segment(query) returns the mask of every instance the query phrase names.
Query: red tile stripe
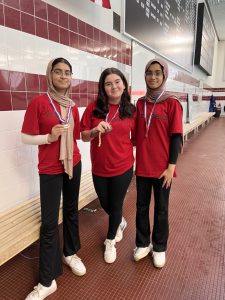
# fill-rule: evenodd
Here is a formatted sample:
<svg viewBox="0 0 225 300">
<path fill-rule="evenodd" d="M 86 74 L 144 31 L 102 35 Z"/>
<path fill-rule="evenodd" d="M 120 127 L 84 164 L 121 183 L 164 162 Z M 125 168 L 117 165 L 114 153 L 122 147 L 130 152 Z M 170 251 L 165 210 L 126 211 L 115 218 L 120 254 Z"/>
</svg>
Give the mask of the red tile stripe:
<svg viewBox="0 0 225 300">
<path fill-rule="evenodd" d="M 173 80 L 174 80 L 191 85 L 197 87 L 201 86 L 200 85 L 200 81 L 187 74 L 172 67 L 171 69 L 170 67 L 170 71 L 169 78 Z"/>
<path fill-rule="evenodd" d="M 39 0 L 22 0 L 18 1 L 14 0 L 4 0 L 4 4 L 0 2 L 0 25 L 11 28 L 34 35 L 62 44 L 112 60 L 128 65 L 131 65 L 131 45 L 128 44 L 85 22 L 53 6 Z"/>
<path fill-rule="evenodd" d="M 176 76 L 173 78 L 174 80 L 182 82 L 196 87 L 199 87 L 200 83 L 200 81 L 196 79 L 191 76 L 180 71 L 178 71 Z"/>
<path fill-rule="evenodd" d="M 225 101 L 225 96 L 214 96 L 215 100 L 218 101 Z M 210 97 L 212 96 L 203 96 L 202 99 L 204 101 L 210 101 Z"/>
<path fill-rule="evenodd" d="M 29 102 L 34 96 L 39 95 L 47 91 L 47 84 L 45 75 L 25 73 L 16 71 L 0 70 L 0 111 L 13 110 L 25 110 Z M 78 107 L 85 107 L 92 101 L 97 97 L 98 86 L 98 82 L 76 79 L 72 79 L 72 92 L 71 96 L 75 101 Z M 173 92 L 173 94 L 177 95 L 182 102 L 186 102 L 187 97 L 186 93 Z M 145 90 L 136 90 L 131 92 L 132 96 L 136 96 L 139 97 L 145 94 Z M 202 98 L 205 102 L 210 100 L 210 96 L 206 96 Z M 198 101 L 198 96 L 193 94 L 193 101 Z M 225 100 L 225 97 L 217 97 L 221 100 Z"/>
<path fill-rule="evenodd" d="M 28 104 L 32 98 L 45 92 L 46 92 L 47 88 L 46 75 L 33 74 L 13 71 L 0 70 L 0 111 L 22 110 L 26 109 Z M 72 79 L 72 90 L 71 97 L 76 103 L 78 107 L 85 107 L 92 101 L 96 99 L 98 87 L 98 82 L 88 81 L 86 80 Z"/>
<path fill-rule="evenodd" d="M 208 90 L 212 92 L 225 92 L 225 88 L 223 87 L 219 88 L 206 88 L 206 90 Z"/>
</svg>

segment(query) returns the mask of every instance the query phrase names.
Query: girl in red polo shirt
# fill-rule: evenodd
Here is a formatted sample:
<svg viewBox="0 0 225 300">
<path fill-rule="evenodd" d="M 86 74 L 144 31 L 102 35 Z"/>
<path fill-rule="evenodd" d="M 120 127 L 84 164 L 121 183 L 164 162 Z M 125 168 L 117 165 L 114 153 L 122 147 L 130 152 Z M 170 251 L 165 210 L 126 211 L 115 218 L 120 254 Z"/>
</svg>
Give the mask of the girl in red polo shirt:
<svg viewBox="0 0 225 300">
<path fill-rule="evenodd" d="M 122 213 L 123 202 L 133 174 L 133 164 L 134 160 L 133 153 L 133 146 L 131 140 L 131 132 L 134 128 L 134 120 L 135 108 L 130 102 L 130 97 L 128 91 L 128 84 L 124 75 L 117 68 L 108 68 L 103 71 L 100 77 L 98 95 L 97 100 L 89 104 L 82 117 L 81 124 L 82 137 L 83 141 L 91 141 L 91 154 L 92 170 L 94 186 L 102 207 L 109 216 L 109 223 L 107 237 L 104 243 L 105 247 L 104 258 L 106 263 L 113 263 L 116 258 L 116 252 L 115 243 L 120 241 L 123 236 L 123 231 L 127 225 Z"/>
<path fill-rule="evenodd" d="M 64 241 L 63 254 L 63 262 L 70 267 L 74 274 L 81 276 L 86 273 L 86 269 L 79 257 L 75 254 L 80 248 L 80 242 L 78 226 L 78 201 L 81 171 L 81 156 L 76 141 L 80 137 L 79 117 L 78 110 L 74 103 L 69 97 L 71 85 L 72 66 L 65 58 L 57 58 L 49 62 L 46 73 L 48 84 L 48 92 L 33 99 L 30 103 L 26 112 L 22 128 L 22 141 L 27 144 L 39 145 L 39 161 L 38 165 L 40 180 L 41 222 L 40 239 L 39 282 L 32 292 L 27 296 L 26 300 L 39 300 L 44 298 L 56 291 L 57 287 L 55 279 L 62 274 L 62 262 L 59 242 L 58 221 L 61 193 L 63 196 L 63 237 Z"/>
<path fill-rule="evenodd" d="M 182 106 L 176 97 L 165 92 L 165 84 L 168 77 L 168 65 L 163 59 L 153 59 L 146 64 L 145 73 L 145 78 L 147 89 L 146 95 L 138 100 L 137 105 L 136 134 L 136 172 L 137 194 L 136 231 L 136 247 L 134 250 L 134 259 L 137 261 L 148 255 L 152 251 L 154 266 L 160 268 L 164 266 L 165 262 L 165 252 L 167 248 L 167 242 L 169 233 L 168 214 L 169 195 L 173 176 L 175 176 L 175 167 L 178 155 L 182 145 Z M 149 209 L 152 189 L 154 193 L 154 220 L 152 236 L 152 244 L 150 237 Z"/>
</svg>

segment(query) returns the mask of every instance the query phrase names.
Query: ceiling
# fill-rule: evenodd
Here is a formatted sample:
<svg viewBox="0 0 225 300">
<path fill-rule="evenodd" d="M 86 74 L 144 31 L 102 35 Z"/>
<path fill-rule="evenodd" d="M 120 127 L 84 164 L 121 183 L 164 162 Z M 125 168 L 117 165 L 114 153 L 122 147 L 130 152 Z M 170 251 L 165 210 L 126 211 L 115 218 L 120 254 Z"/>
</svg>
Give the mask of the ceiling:
<svg viewBox="0 0 225 300">
<path fill-rule="evenodd" d="M 207 0 L 207 1 L 212 18 L 215 28 L 219 41 L 225 41 L 225 0 Z"/>
</svg>

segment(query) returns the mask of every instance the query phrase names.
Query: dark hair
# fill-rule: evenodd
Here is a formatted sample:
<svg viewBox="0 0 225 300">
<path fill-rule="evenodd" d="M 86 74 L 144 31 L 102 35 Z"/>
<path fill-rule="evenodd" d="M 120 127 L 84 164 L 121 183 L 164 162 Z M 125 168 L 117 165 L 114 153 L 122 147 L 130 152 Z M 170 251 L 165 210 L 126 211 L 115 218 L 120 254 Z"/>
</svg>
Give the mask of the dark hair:
<svg viewBox="0 0 225 300">
<path fill-rule="evenodd" d="M 70 70 L 72 74 L 72 65 L 68 62 L 70 61 L 68 61 L 64 58 L 56 58 L 52 63 L 52 67 L 51 71 L 52 71 L 55 65 L 59 63 L 64 63 L 68 65 L 70 69 Z"/>
<path fill-rule="evenodd" d="M 119 76 L 122 80 L 124 84 L 125 88 L 123 94 L 122 93 L 119 111 L 119 115 L 121 119 L 128 117 L 128 118 L 132 117 L 136 109 L 134 105 L 131 103 L 131 99 L 128 90 L 128 84 L 126 79 L 122 72 L 116 68 L 106 68 L 101 74 L 98 85 L 98 92 L 96 108 L 94 109 L 93 113 L 95 117 L 101 119 L 105 119 L 106 116 L 109 111 L 108 103 L 108 99 L 107 95 L 105 91 L 105 80 L 107 76 L 111 74 L 115 74 Z"/>
</svg>

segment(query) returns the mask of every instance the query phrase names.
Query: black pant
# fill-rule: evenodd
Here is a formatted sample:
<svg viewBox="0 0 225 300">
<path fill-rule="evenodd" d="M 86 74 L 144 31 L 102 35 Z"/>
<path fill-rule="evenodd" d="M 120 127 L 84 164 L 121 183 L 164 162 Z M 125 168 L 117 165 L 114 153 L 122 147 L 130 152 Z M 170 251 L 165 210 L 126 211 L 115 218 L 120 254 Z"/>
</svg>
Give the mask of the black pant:
<svg viewBox="0 0 225 300">
<path fill-rule="evenodd" d="M 133 174 L 133 167 L 124 173 L 120 175 L 112 177 L 101 177 L 93 174 L 93 178 L 94 186 L 102 207 L 106 212 L 109 216 L 109 224 L 108 228 L 107 239 L 114 239 L 119 225 L 121 221 L 122 217 L 122 213 L 123 203 L 127 190 L 132 178 Z"/>
<path fill-rule="evenodd" d="M 63 199 L 63 233 L 64 245 L 63 252 L 65 256 L 73 255 L 75 253 L 80 249 L 80 243 L 78 221 L 78 201 L 80 184 L 81 170 L 81 161 L 73 168 L 73 178 L 70 180 L 68 175 L 65 173 L 53 175 L 40 174 L 40 189 L 41 211 L 40 249 L 39 276 L 39 282 L 45 286 L 50 286 L 51 282 L 57 277 L 62 274 L 62 262 L 59 239 L 58 221 L 61 193 L 62 191 Z"/>
<path fill-rule="evenodd" d="M 157 252 L 164 252 L 167 248 L 167 242 L 169 234 L 168 209 L 169 199 L 169 195 L 171 186 L 167 189 L 164 187 L 162 187 L 163 179 L 136 176 L 137 192 L 137 197 L 136 228 L 136 247 L 145 247 L 149 245 L 150 241 L 150 227 L 149 210 L 151 197 L 152 187 L 154 192 L 154 220 L 152 236 L 153 249 Z"/>
</svg>

